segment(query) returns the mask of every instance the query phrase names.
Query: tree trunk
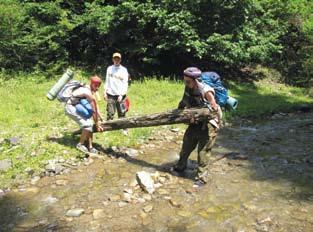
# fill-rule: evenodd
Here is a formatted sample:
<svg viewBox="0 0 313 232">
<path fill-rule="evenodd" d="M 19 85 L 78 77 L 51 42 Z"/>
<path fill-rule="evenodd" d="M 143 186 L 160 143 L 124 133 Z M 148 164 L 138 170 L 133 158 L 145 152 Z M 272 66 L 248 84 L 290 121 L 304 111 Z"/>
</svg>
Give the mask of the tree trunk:
<svg viewBox="0 0 313 232">
<path fill-rule="evenodd" d="M 130 128 L 147 127 L 165 125 L 185 123 L 190 123 L 190 120 L 193 118 L 197 121 L 209 120 L 215 117 L 216 113 L 207 108 L 191 108 L 193 109 L 178 110 L 174 110 L 167 112 L 153 114 L 135 117 L 131 117 L 114 120 L 104 122 L 101 124 L 104 130 L 104 131 L 108 131 L 122 129 Z"/>
</svg>

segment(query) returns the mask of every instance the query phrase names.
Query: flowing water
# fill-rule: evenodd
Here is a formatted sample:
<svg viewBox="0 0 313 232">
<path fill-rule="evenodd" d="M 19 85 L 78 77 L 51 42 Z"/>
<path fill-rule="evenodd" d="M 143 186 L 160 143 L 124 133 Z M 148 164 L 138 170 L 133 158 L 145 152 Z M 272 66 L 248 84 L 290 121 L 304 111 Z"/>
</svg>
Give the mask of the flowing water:
<svg viewBox="0 0 313 232">
<path fill-rule="evenodd" d="M 68 174 L 54 177 L 44 177 L 35 185 L 26 185 L 8 193 L 0 198 L 0 231 L 153 231 L 247 231 L 308 231 L 313 231 L 313 113 L 288 115 L 279 119 L 260 122 L 250 122 L 222 129 L 219 135 L 212 160 L 212 182 L 200 188 L 193 188 L 194 170 L 196 166 L 196 153 L 192 154 L 188 169 L 182 177 L 170 172 L 169 168 L 177 158 L 181 143 L 182 133 L 168 131 L 159 133 L 147 143 L 138 148 L 141 152 L 136 158 L 109 151 L 102 158 L 87 166 L 81 165 Z M 146 194 L 135 184 L 136 172 L 143 170 L 153 173 L 159 172 L 161 184 L 152 195 Z M 69 209 L 84 209 L 84 213 L 77 217 L 65 216 Z M 125 199 L 125 194 L 133 198 L 130 200 Z"/>
</svg>

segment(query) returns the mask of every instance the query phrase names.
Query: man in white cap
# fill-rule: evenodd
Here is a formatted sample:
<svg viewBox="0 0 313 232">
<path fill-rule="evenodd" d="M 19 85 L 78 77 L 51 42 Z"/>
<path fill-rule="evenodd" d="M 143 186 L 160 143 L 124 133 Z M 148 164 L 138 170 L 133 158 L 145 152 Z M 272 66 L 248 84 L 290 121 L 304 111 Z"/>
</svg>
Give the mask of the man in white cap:
<svg viewBox="0 0 313 232">
<path fill-rule="evenodd" d="M 116 52 L 112 55 L 113 64 L 107 68 L 106 77 L 104 88 L 104 98 L 107 103 L 107 120 L 112 120 L 114 117 L 116 110 L 119 118 L 125 117 L 126 113 L 126 108 L 125 104 L 126 96 L 128 90 L 128 86 L 129 74 L 126 68 L 121 65 L 121 54 Z M 126 135 L 128 134 L 127 130 L 123 130 L 123 134 Z"/>
</svg>

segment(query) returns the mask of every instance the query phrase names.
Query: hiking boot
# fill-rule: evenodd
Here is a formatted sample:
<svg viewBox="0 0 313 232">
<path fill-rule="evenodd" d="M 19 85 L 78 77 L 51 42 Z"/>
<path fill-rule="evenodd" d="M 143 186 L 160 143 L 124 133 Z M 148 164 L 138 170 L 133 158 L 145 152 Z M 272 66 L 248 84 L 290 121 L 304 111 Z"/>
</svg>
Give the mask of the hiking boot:
<svg viewBox="0 0 313 232">
<path fill-rule="evenodd" d="M 182 168 L 177 165 L 174 165 L 173 168 L 173 170 L 179 173 L 180 173 L 184 172 L 186 168 Z"/>
<path fill-rule="evenodd" d="M 195 181 L 193 186 L 194 188 L 198 188 L 203 186 L 207 183 L 200 179 Z"/>
<path fill-rule="evenodd" d="M 93 154 L 97 154 L 100 152 L 98 150 L 93 147 L 89 149 L 89 153 Z"/>
<path fill-rule="evenodd" d="M 76 150 L 77 149 L 82 152 L 86 154 L 90 152 L 88 151 L 87 147 L 80 143 L 79 142 L 76 146 Z"/>
</svg>

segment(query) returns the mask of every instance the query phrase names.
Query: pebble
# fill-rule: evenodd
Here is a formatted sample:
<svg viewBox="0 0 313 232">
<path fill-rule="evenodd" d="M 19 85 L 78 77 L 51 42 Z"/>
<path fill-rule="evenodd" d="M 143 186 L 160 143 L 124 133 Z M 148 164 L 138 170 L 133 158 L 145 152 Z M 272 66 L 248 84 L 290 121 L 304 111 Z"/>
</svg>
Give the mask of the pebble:
<svg viewBox="0 0 313 232">
<path fill-rule="evenodd" d="M 32 175 L 34 174 L 34 170 L 32 168 L 28 167 L 25 169 L 25 171 L 26 173 L 31 176 Z"/>
<path fill-rule="evenodd" d="M 64 186 L 68 184 L 69 181 L 67 180 L 56 180 L 56 185 L 60 186 Z"/>
<path fill-rule="evenodd" d="M 159 189 L 158 192 L 160 195 L 166 195 L 170 193 L 166 190 L 164 189 Z"/>
<path fill-rule="evenodd" d="M 57 198 L 50 196 L 49 196 L 45 198 L 41 201 L 49 205 L 52 204 L 56 203 L 58 200 Z"/>
<path fill-rule="evenodd" d="M 120 202 L 119 201 L 118 206 L 121 208 L 127 205 L 127 202 Z"/>
<path fill-rule="evenodd" d="M 130 148 L 128 150 L 127 148 L 125 152 L 128 156 L 132 157 L 135 157 L 139 155 L 139 152 L 137 150 Z"/>
<path fill-rule="evenodd" d="M 127 188 L 123 190 L 125 192 L 123 193 L 133 194 L 133 190 L 131 188 Z"/>
<path fill-rule="evenodd" d="M 10 138 L 9 139 L 9 143 L 13 146 L 15 146 L 19 144 L 20 143 L 20 139 L 17 137 L 12 137 Z"/>
<path fill-rule="evenodd" d="M 265 217 L 267 218 L 259 219 L 258 218 L 257 223 L 259 224 L 270 223 L 268 224 L 272 223 L 272 219 L 269 217 Z"/>
<path fill-rule="evenodd" d="M 67 211 L 66 216 L 69 217 L 78 217 L 82 214 L 83 214 L 85 210 L 81 208 L 76 208 L 78 209 L 72 209 Z"/>
<path fill-rule="evenodd" d="M 124 193 L 123 196 L 123 200 L 126 202 L 131 202 L 132 200 L 132 195 L 128 193 Z"/>
<path fill-rule="evenodd" d="M 8 159 L 3 159 L 5 160 L 0 160 L 0 171 L 6 171 L 12 167 L 12 161 Z"/>
<path fill-rule="evenodd" d="M 95 209 L 93 212 L 93 217 L 95 220 L 100 219 L 105 217 L 106 215 L 103 209 Z"/>
<path fill-rule="evenodd" d="M 178 128 L 173 128 L 169 130 L 172 132 L 173 132 L 177 133 L 181 130 Z"/>
<path fill-rule="evenodd" d="M 153 209 L 153 205 L 148 205 L 144 207 L 143 210 L 145 213 L 148 213 L 152 211 Z"/>
<path fill-rule="evenodd" d="M 116 201 L 120 201 L 121 200 L 121 196 L 119 195 L 114 195 L 109 197 L 109 201 L 116 202 Z"/>
<path fill-rule="evenodd" d="M 178 215 L 184 217 L 189 217 L 193 214 L 190 213 L 192 212 L 186 211 L 181 210 L 177 212 Z"/>
<path fill-rule="evenodd" d="M 169 201 L 172 206 L 177 207 L 181 207 L 182 205 L 175 201 L 176 200 L 170 199 Z"/>
<path fill-rule="evenodd" d="M 144 194 L 143 197 L 145 200 L 150 201 L 152 200 L 152 196 L 149 194 Z"/>
<path fill-rule="evenodd" d="M 31 180 L 31 185 L 36 185 L 40 179 L 40 176 L 34 176 Z"/>
<path fill-rule="evenodd" d="M 141 213 L 140 211 L 140 217 L 143 219 L 147 217 L 148 215 L 148 214 L 142 211 Z"/>
<path fill-rule="evenodd" d="M 0 190 L 0 197 L 4 196 L 5 192 L 1 189 Z"/>
</svg>

